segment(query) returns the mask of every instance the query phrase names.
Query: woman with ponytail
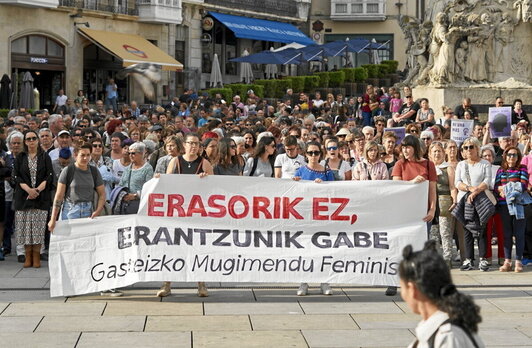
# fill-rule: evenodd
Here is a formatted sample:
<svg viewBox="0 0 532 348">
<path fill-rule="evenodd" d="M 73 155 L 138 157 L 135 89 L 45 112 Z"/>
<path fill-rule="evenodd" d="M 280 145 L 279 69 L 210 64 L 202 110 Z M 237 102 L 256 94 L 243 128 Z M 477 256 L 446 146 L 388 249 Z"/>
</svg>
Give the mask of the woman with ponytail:
<svg viewBox="0 0 532 348">
<path fill-rule="evenodd" d="M 401 296 L 414 313 L 422 315 L 422 320 L 415 329 L 416 339 L 408 348 L 480 348 L 485 346 L 478 335 L 478 325 L 481 321 L 480 307 L 476 305 L 471 297 L 458 291 L 452 281 L 450 271 L 443 258 L 437 251 L 435 242 L 431 240 L 426 242 L 423 250 L 414 252 L 410 244 L 403 249 L 403 259 L 400 264 L 399 268 L 401 291 Z"/>
</svg>

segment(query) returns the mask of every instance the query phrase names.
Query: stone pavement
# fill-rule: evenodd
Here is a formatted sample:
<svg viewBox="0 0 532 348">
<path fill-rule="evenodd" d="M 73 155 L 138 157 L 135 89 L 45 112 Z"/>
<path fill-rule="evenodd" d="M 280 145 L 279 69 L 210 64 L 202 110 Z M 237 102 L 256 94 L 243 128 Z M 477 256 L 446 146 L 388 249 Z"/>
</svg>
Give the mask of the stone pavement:
<svg viewBox="0 0 532 348">
<path fill-rule="evenodd" d="M 419 316 L 413 315 L 399 296 L 385 297 L 383 288 L 360 287 L 337 285 L 334 296 L 318 296 L 319 288 L 311 288 L 311 296 L 295 297 L 296 284 L 261 284 L 209 283 L 210 298 L 197 298 L 194 284 L 174 283 L 172 296 L 162 299 L 153 296 L 160 283 L 141 283 L 124 289 L 125 296 L 117 298 L 102 297 L 98 294 L 66 298 L 49 298 L 49 277 L 46 261 L 41 269 L 22 269 L 15 256 L 9 256 L 0 266 L 0 347 L 77 347 L 158 347 L 217 347 L 276 347 L 406 347 L 413 339 L 413 329 L 419 320 Z M 453 270 L 453 278 L 461 290 L 473 296 L 482 309 L 483 320 L 480 333 L 488 347 L 532 347 L 532 266 L 527 267 L 522 274 L 505 274 L 498 272 L 494 266 L 491 272 Z"/>
</svg>

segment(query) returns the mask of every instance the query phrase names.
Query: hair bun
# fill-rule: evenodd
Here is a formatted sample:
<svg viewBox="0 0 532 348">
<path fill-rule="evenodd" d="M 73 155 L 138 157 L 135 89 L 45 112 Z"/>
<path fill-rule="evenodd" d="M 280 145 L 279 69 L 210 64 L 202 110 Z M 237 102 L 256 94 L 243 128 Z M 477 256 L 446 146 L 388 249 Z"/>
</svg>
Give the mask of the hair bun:
<svg viewBox="0 0 532 348">
<path fill-rule="evenodd" d="M 412 245 L 409 244 L 403 248 L 403 254 L 402 252 L 403 257 L 405 260 L 409 260 L 413 255 L 413 250 Z"/>
<path fill-rule="evenodd" d="M 457 290 L 454 284 L 447 284 L 440 289 L 440 296 L 443 297 L 449 296 L 457 292 Z"/>
<path fill-rule="evenodd" d="M 437 246 L 436 241 L 432 240 L 427 240 L 424 245 L 424 246 L 423 250 L 430 251 L 437 251 Z"/>
</svg>

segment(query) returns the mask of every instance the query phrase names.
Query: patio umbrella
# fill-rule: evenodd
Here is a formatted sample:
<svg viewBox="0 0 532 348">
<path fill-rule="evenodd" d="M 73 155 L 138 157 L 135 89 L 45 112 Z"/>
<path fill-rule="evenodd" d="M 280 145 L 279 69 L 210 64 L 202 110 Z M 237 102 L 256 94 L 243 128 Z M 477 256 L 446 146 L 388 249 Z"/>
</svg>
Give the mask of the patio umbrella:
<svg viewBox="0 0 532 348">
<path fill-rule="evenodd" d="M 33 109 L 34 105 L 33 88 L 33 82 L 34 80 L 30 72 L 27 71 L 23 76 L 19 107 L 22 107 L 28 109 Z"/>
<path fill-rule="evenodd" d="M 210 87 L 223 87 L 223 80 L 219 62 L 217 54 L 215 52 L 214 56 L 211 69 L 210 82 Z"/>
<path fill-rule="evenodd" d="M 251 64 L 246 62 L 242 62 L 241 64 L 240 77 L 240 81 L 242 81 L 249 84 L 250 83 L 254 80 Z M 249 52 L 245 49 L 242 55 L 244 57 L 249 55 Z"/>
<path fill-rule="evenodd" d="M 10 103 L 12 91 L 11 88 L 11 80 L 7 74 L 4 74 L 1 79 L 0 82 L 0 109 L 10 109 L 11 107 Z"/>
<path fill-rule="evenodd" d="M 267 79 L 277 78 L 278 69 L 276 64 L 267 64 L 265 68 L 265 74 Z M 270 51 L 273 52 L 274 48 L 272 47 L 271 46 Z"/>
<path fill-rule="evenodd" d="M 371 51 L 371 62 L 374 64 L 380 64 L 381 61 L 378 52 L 378 47 L 376 50 L 374 47 Z M 378 45 L 374 37 L 371 42 L 373 47 Z"/>
</svg>

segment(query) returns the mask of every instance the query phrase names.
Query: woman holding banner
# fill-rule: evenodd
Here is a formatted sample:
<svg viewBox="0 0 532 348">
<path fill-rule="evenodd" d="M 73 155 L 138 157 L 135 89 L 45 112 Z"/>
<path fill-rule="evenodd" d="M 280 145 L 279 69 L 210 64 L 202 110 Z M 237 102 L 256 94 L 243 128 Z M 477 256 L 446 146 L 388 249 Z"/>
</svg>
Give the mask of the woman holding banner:
<svg viewBox="0 0 532 348">
<path fill-rule="evenodd" d="M 308 163 L 306 166 L 302 166 L 297 169 L 293 180 L 297 181 L 304 180 L 311 180 L 316 183 L 320 183 L 324 181 L 334 181 L 334 175 L 331 170 L 320 164 L 321 156 L 322 158 L 321 143 L 314 141 L 312 141 L 307 144 L 306 155 Z M 321 283 L 320 287 L 322 295 L 332 295 L 333 291 L 328 283 Z M 297 296 L 304 296 L 308 294 L 308 283 L 301 283 L 297 292 Z"/>
<path fill-rule="evenodd" d="M 209 161 L 199 155 L 200 144 L 200 139 L 198 135 L 194 133 L 187 133 L 184 139 L 184 154 L 171 160 L 168 166 L 166 174 L 182 174 L 197 175 L 201 178 L 214 174 L 213 169 Z M 165 282 L 155 296 L 162 297 L 170 296 L 171 290 L 171 282 Z M 204 282 L 198 282 L 198 297 L 208 297 L 208 291 Z"/>
<path fill-rule="evenodd" d="M 438 179 L 435 166 L 431 161 L 424 159 L 419 138 L 413 135 L 407 135 L 401 142 L 401 151 L 404 157 L 397 162 L 392 171 L 392 176 L 393 180 L 399 180 L 408 181 L 414 183 L 421 183 L 429 180 L 428 191 L 428 196 L 427 213 L 423 220 L 427 225 L 427 238 L 435 215 L 437 202 L 436 197 L 437 181 Z M 388 296 L 394 296 L 397 292 L 397 287 L 388 287 L 385 294 Z"/>
</svg>

